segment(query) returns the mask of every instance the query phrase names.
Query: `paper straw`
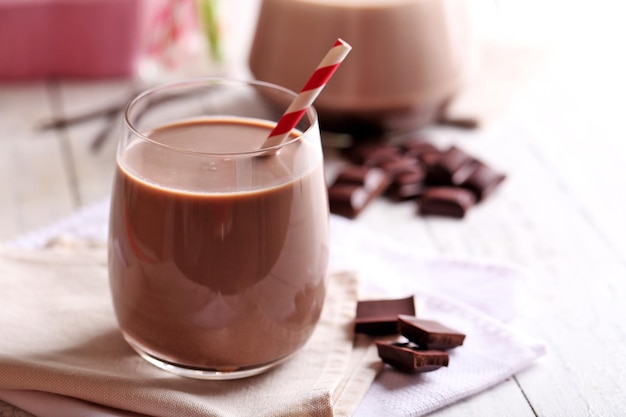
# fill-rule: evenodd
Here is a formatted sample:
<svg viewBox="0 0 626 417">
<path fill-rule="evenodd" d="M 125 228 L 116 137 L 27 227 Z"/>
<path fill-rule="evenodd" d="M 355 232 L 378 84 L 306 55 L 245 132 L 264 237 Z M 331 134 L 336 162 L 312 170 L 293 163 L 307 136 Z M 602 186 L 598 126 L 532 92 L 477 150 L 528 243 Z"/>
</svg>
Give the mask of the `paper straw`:
<svg viewBox="0 0 626 417">
<path fill-rule="evenodd" d="M 337 40 L 320 63 L 300 92 L 292 102 L 266 140 L 261 148 L 266 148 L 278 145 L 287 138 L 292 129 L 294 128 L 325 86 L 328 81 L 353 47 L 341 39 Z"/>
</svg>

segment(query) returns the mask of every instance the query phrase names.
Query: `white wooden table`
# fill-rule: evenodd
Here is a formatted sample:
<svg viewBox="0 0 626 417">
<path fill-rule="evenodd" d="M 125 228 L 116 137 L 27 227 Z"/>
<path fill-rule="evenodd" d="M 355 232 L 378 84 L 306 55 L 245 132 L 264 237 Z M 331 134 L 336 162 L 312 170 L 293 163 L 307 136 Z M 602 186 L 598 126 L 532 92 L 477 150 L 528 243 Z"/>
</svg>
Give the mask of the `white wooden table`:
<svg viewBox="0 0 626 417">
<path fill-rule="evenodd" d="M 522 266 L 530 272 L 527 284 L 519 294 L 522 307 L 513 325 L 547 342 L 548 354 L 532 367 L 489 390 L 434 413 L 439 416 L 626 416 L 626 214 L 626 143 L 624 107 L 626 68 L 618 56 L 623 53 L 624 25 L 607 10 L 598 25 L 593 9 L 588 14 L 579 7 L 575 18 L 584 17 L 580 29 L 595 21 L 594 30 L 575 35 L 575 22 L 564 8 L 557 37 L 578 36 L 545 60 L 527 76 L 523 87 L 516 89 L 500 112 L 478 131 L 433 128 L 425 132 L 436 144 L 454 143 L 505 171 L 509 177 L 496 194 L 474 209 L 462 220 L 417 217 L 413 203 L 394 204 L 378 200 L 355 220 L 412 248 L 416 253 L 443 254 L 509 262 Z M 91 142 L 100 130 L 117 128 L 104 118 L 58 130 L 40 131 L 37 127 L 43 120 L 67 116 L 126 99 L 132 87 L 130 80 L 81 81 L 63 80 L 44 80 L 20 84 L 0 84 L 0 241 L 7 240 L 65 217 L 85 205 L 107 197 L 111 187 L 115 150 L 115 132 L 97 153 L 90 150 Z M 27 415 L 6 404 L 0 404 L 0 417 Z M 538 15 L 537 26 L 551 23 Z"/>
</svg>

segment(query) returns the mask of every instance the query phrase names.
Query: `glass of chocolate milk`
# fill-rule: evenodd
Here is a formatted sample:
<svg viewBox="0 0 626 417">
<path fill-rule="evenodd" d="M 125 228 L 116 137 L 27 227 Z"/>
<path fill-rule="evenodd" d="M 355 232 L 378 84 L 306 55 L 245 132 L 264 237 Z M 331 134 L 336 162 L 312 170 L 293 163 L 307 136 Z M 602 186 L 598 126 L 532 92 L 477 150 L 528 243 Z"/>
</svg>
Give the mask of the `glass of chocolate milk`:
<svg viewBox="0 0 626 417">
<path fill-rule="evenodd" d="M 329 43 L 340 36 L 354 47 L 347 60 L 350 64 L 339 68 L 316 103 L 322 129 L 352 133 L 379 133 L 411 131 L 436 121 L 450 103 L 466 84 L 475 60 L 475 44 L 471 28 L 469 5 L 467 0 L 262 0 L 249 56 L 249 67 L 255 78 L 296 89 L 315 64 L 315 57 L 321 55 Z"/>
<path fill-rule="evenodd" d="M 131 101 L 125 113 L 125 127 L 119 143 L 111 209 L 109 249 L 110 286 L 118 324 L 128 344 L 151 364 L 180 375 L 202 379 L 233 379 L 259 374 L 288 358 L 307 342 L 319 318 L 325 296 L 328 253 L 328 208 L 317 114 L 311 107 L 287 139 L 273 148 L 262 148 L 264 141 L 296 94 L 273 84 L 212 78 L 179 82 L 150 89 Z"/>
</svg>

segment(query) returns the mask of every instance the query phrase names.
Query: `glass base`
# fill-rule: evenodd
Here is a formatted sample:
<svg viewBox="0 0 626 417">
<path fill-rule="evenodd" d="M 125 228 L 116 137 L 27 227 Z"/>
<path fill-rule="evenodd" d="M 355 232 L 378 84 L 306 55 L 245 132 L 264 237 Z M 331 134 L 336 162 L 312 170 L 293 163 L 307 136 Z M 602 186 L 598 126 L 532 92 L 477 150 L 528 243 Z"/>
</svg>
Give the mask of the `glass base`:
<svg viewBox="0 0 626 417">
<path fill-rule="evenodd" d="M 218 370 L 207 368 L 196 368 L 183 366 L 160 359 L 145 351 L 126 336 L 125 339 L 128 344 L 145 360 L 151 364 L 161 369 L 177 375 L 189 378 L 204 380 L 228 380 L 245 378 L 263 373 L 287 360 L 292 355 L 276 360 L 276 361 L 258 366 L 234 369 L 231 371 Z"/>
</svg>

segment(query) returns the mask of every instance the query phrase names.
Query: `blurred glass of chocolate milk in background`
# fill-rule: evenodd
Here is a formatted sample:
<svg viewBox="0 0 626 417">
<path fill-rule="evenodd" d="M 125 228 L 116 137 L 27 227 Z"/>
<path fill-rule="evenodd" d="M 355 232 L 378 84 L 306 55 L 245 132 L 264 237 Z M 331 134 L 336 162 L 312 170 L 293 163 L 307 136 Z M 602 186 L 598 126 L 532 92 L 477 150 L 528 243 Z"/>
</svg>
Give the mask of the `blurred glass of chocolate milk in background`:
<svg viewBox="0 0 626 417">
<path fill-rule="evenodd" d="M 329 82 L 315 104 L 320 117 L 321 129 L 358 135 L 377 135 L 382 133 L 411 131 L 434 122 L 467 82 L 476 56 L 475 45 L 472 34 L 468 0 L 262 0 L 255 34 L 251 47 L 249 59 L 250 70 L 255 78 L 278 84 L 297 91 L 302 87 L 317 59 L 334 39 L 341 37 L 354 46 L 351 54 Z"/>
</svg>

